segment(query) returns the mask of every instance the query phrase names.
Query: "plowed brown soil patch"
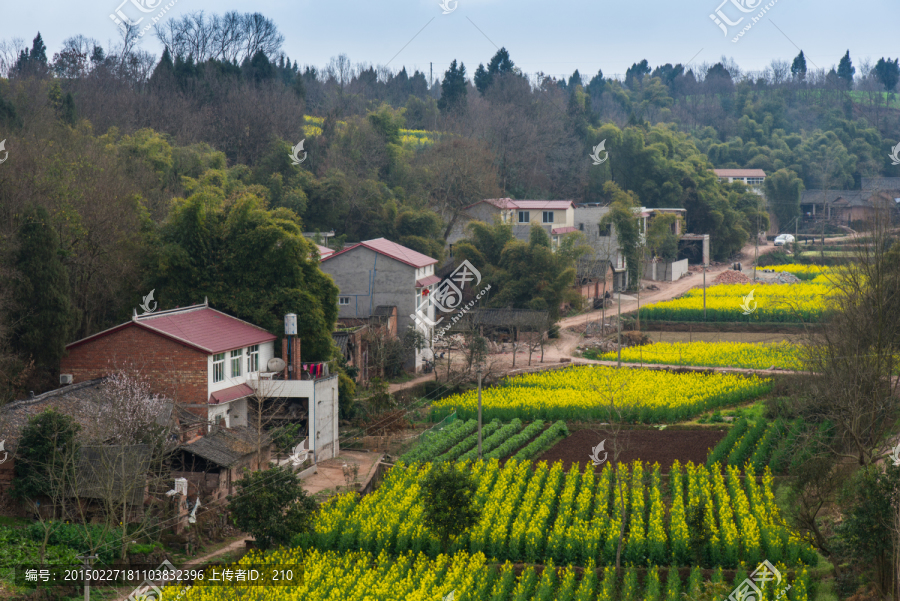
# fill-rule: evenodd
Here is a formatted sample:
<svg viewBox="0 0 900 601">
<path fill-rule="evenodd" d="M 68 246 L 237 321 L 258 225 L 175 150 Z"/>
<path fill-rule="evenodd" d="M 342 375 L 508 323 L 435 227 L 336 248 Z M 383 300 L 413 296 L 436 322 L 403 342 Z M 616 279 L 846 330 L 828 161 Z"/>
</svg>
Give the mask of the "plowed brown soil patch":
<svg viewBox="0 0 900 601">
<path fill-rule="evenodd" d="M 622 450 L 619 458 L 619 462 L 630 462 L 637 459 L 652 463 L 658 462 L 663 473 L 667 472 L 676 459 L 683 465 L 689 461 L 699 464 L 705 463 L 708 452 L 725 436 L 726 430 L 715 428 L 674 429 L 661 430 L 651 429 L 622 430 L 619 434 L 618 445 Z M 593 448 L 605 439 L 605 450 L 608 454 L 607 462 L 612 461 L 614 442 L 612 434 L 601 427 L 596 430 L 575 430 L 566 438 L 562 440 L 539 457 L 534 461 L 545 461 L 550 464 L 561 460 L 567 471 L 573 463 L 578 463 L 582 470 L 592 465 L 591 455 Z M 599 452 L 599 458 L 604 458 L 604 452 Z M 602 464 L 594 469 L 598 471 L 603 468 Z"/>
</svg>

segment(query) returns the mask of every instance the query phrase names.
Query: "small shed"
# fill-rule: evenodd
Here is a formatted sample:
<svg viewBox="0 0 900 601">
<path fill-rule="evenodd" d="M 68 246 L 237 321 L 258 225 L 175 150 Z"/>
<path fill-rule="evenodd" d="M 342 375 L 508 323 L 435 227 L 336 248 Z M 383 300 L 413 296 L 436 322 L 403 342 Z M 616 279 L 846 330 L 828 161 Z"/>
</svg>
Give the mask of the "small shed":
<svg viewBox="0 0 900 601">
<path fill-rule="evenodd" d="M 200 496 L 204 504 L 226 497 L 234 492 L 234 484 L 242 477 L 244 468 L 251 470 L 266 469 L 271 458 L 271 437 L 265 432 L 259 433 L 254 429 L 244 426 L 214 429 L 210 434 L 179 446 L 173 455 L 173 478 L 186 478 L 188 482 L 188 497 Z"/>
</svg>

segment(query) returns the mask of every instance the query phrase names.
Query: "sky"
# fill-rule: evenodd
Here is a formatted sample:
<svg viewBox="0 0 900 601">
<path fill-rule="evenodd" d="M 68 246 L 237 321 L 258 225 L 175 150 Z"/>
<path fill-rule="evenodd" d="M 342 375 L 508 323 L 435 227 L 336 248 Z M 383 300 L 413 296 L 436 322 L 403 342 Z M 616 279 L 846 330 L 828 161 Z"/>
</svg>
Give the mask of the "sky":
<svg viewBox="0 0 900 601">
<path fill-rule="evenodd" d="M 506 47 L 513 61 L 525 72 L 567 77 L 577 68 L 583 76 L 593 76 L 601 68 L 605 76 L 622 75 L 631 64 L 646 58 L 652 67 L 667 63 L 713 64 L 724 56 L 732 58 L 745 71 L 763 70 L 773 59 L 790 60 L 803 48 L 810 69 L 834 67 L 849 48 L 855 66 L 868 57 L 873 65 L 879 57 L 900 56 L 900 36 L 895 28 L 900 20 L 900 0 L 865 0 L 858 2 L 775 0 L 705 0 L 628 2 L 604 0 L 563 0 L 555 2 L 532 0 L 446 0 L 448 14 L 444 14 L 439 0 L 314 0 L 126 0 L 120 10 L 134 20 L 143 15 L 131 2 L 143 2 L 160 10 L 173 3 L 162 19 L 192 12 L 221 13 L 228 11 L 259 12 L 274 21 L 285 38 L 283 52 L 301 65 L 325 66 L 332 57 L 345 52 L 352 62 L 428 71 L 430 62 L 438 78 L 455 58 L 465 63 L 470 79 L 478 63 L 487 63 L 499 47 Z M 67 37 L 80 34 L 97 39 L 106 47 L 119 40 L 118 31 L 110 17 L 123 0 L 93 0 L 89 2 L 0 0 L 0 41 L 21 38 L 29 45 L 36 32 L 41 32 L 51 58 Z M 163 49 L 151 30 L 141 42 L 140 47 L 158 56 Z M 725 25 L 728 35 L 709 17 L 717 11 L 736 26 Z M 741 38 L 736 34 L 750 24 Z"/>
</svg>

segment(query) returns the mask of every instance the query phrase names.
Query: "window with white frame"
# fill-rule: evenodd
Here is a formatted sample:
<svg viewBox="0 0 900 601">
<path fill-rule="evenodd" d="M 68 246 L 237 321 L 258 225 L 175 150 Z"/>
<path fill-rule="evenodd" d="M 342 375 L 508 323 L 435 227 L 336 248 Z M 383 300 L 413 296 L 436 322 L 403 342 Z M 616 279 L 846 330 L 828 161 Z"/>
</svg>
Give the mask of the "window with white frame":
<svg viewBox="0 0 900 601">
<path fill-rule="evenodd" d="M 247 373 L 259 372 L 259 345 L 253 345 L 248 347 L 247 364 Z"/>
<path fill-rule="evenodd" d="M 348 296 L 343 296 L 339 297 L 339 305 L 344 306 L 349 305 L 350 303 L 350 297 Z"/>
<path fill-rule="evenodd" d="M 530 222 L 530 211 L 519 211 L 518 214 L 518 222 L 521 223 L 526 223 Z"/>
<path fill-rule="evenodd" d="M 215 383 L 223 381 L 225 377 L 225 353 L 218 353 L 213 356 L 213 382 Z"/>
<path fill-rule="evenodd" d="M 554 212 L 552 211 L 543 211 L 542 220 L 543 223 L 553 223 L 554 221 Z"/>
<path fill-rule="evenodd" d="M 243 354 L 243 349 L 238 349 L 230 352 L 231 360 L 231 376 L 232 378 L 241 376 L 241 366 Z"/>
</svg>

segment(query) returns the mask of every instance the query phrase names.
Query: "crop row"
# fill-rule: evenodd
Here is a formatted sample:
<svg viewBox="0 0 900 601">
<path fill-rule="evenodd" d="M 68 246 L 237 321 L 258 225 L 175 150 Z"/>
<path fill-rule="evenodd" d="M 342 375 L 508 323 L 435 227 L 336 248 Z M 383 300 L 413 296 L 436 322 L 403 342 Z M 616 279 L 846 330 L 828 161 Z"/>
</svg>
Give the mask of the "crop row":
<svg viewBox="0 0 900 601">
<path fill-rule="evenodd" d="M 742 561 L 749 565 L 768 559 L 792 565 L 815 563 L 816 556 L 810 545 L 789 529 L 774 502 L 771 474 L 766 470 L 760 486 L 749 467 L 745 479 L 738 468 L 728 468 L 727 480 L 721 470 L 688 464 L 685 470 L 677 463 L 671 468 L 669 490 L 663 489 L 657 464 L 646 474 L 642 462 L 605 467 L 598 477 L 591 468 L 581 473 L 576 464 L 565 474 L 559 462 L 551 466 L 510 460 L 501 468 L 496 460 L 457 464 L 456 468 L 471 474 L 478 484 L 474 501 L 483 513 L 477 524 L 451 542 L 449 552 L 482 553 L 501 560 L 583 565 L 614 565 L 622 531 L 622 560 L 637 565 L 695 565 L 734 568 Z M 410 552 L 438 556 L 441 551 L 438 539 L 425 527 L 419 481 L 432 466 L 394 467 L 377 491 L 361 499 L 342 496 L 325 504 L 312 532 L 297 542 L 308 548 L 399 554 Z"/>
<path fill-rule="evenodd" d="M 489 452 L 500 445 L 509 438 L 517 433 L 522 427 L 521 420 L 515 419 L 508 424 L 503 426 L 492 435 L 482 440 L 482 454 Z M 478 458 L 478 445 L 464 454 L 458 459 L 461 461 L 474 460 Z"/>
<path fill-rule="evenodd" d="M 729 432 L 710 453 L 707 459 L 707 467 L 719 463 L 740 468 L 748 462 L 755 472 L 761 471 L 767 466 L 775 473 L 782 473 L 790 467 L 800 465 L 809 458 L 809 446 L 798 448 L 797 439 L 812 427 L 801 418 L 788 422 L 782 419 L 771 422 L 760 420 L 753 426 L 743 417 L 735 423 Z M 824 437 L 828 435 L 830 424 L 825 423 L 818 426 L 815 436 Z"/>
<path fill-rule="evenodd" d="M 476 432 L 463 440 L 463 441 L 453 447 L 444 454 L 435 459 L 436 462 L 451 461 L 455 461 L 470 449 L 477 445 L 478 433 Z M 501 428 L 501 424 L 499 419 L 494 419 L 489 423 L 482 426 L 482 438 L 491 436 L 497 430 Z"/>
<path fill-rule="evenodd" d="M 727 582 L 721 569 L 714 570 L 708 583 L 696 565 L 683 580 L 677 568 L 640 570 L 627 568 L 619 579 L 614 568 L 580 571 L 571 566 L 560 568 L 549 562 L 539 573 L 533 566 L 525 567 L 517 577 L 513 564 L 492 565 L 483 554 L 460 553 L 435 559 L 407 553 L 398 557 L 360 552 L 339 553 L 330 551 L 283 549 L 266 553 L 252 552 L 230 568 L 262 568 L 264 572 L 303 565 L 303 578 L 297 586 L 262 587 L 246 583 L 220 584 L 198 581 L 186 590 L 180 586 L 164 587 L 161 601 L 200 601 L 205 599 L 291 601 L 383 601 L 401 599 L 408 601 L 428 601 L 451 598 L 465 600 L 506 601 L 591 601 L 598 599 L 629 601 L 677 601 L 685 597 L 693 599 L 703 598 L 713 590 L 722 599 L 748 579 L 748 569 L 738 569 L 731 584 Z M 765 599 L 776 599 L 783 590 L 788 592 L 781 598 L 793 601 L 808 601 L 810 595 L 810 577 L 806 568 L 796 569 L 791 575 L 785 565 L 777 564 L 779 578 L 759 583 Z"/>
<path fill-rule="evenodd" d="M 519 461 L 532 459 L 551 447 L 561 438 L 568 435 L 568 429 L 564 421 L 560 420 L 553 424 L 537 438 L 521 450 L 512 458 Z"/>
<path fill-rule="evenodd" d="M 458 420 L 438 431 L 429 433 L 428 437 L 416 447 L 402 456 L 401 460 L 409 464 L 416 462 L 424 462 L 431 461 L 468 437 L 477 429 L 477 421 L 473 419 L 466 421 Z"/>
</svg>

